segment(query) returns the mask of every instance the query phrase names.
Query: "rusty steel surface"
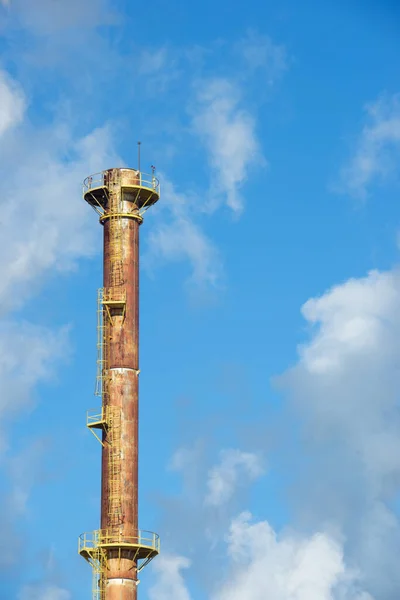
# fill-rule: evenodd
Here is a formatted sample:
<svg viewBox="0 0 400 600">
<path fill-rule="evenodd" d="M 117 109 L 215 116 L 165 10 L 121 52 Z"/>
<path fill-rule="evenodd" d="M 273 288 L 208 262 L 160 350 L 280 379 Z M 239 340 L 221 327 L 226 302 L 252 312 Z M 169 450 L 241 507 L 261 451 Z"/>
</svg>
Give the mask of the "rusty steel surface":
<svg viewBox="0 0 400 600">
<path fill-rule="evenodd" d="M 138 536 L 138 404 L 139 334 L 139 231 L 140 221 L 129 217 L 121 216 L 117 218 L 110 218 L 104 221 L 104 288 L 111 294 L 125 294 L 126 298 L 125 310 L 115 310 L 111 321 L 105 317 L 106 361 L 107 367 L 103 399 L 103 405 L 118 412 L 120 416 L 119 440 L 121 451 L 120 476 L 118 476 L 120 488 L 120 513 L 116 516 L 110 515 L 110 505 L 113 501 L 109 494 L 115 493 L 115 482 L 109 482 L 113 472 L 110 466 L 110 447 L 107 443 L 107 430 L 103 436 L 104 446 L 102 452 L 102 488 L 101 529 L 114 531 L 116 527 L 119 533 L 128 536 Z M 133 550 L 110 550 L 108 556 L 108 566 L 104 583 L 104 592 L 105 600 L 135 600 L 137 596 L 137 568 Z M 132 212 L 132 203 L 121 200 L 121 180 L 134 183 L 136 175 L 133 170 L 112 169 L 107 172 L 108 183 L 110 190 L 109 211 L 121 214 Z"/>
</svg>

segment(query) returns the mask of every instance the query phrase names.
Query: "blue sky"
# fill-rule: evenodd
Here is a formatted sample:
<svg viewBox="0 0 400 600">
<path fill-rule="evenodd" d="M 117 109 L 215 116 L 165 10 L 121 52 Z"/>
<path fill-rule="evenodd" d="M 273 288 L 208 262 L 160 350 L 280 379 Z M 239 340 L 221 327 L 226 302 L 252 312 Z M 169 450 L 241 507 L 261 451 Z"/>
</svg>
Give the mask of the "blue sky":
<svg viewBox="0 0 400 600">
<path fill-rule="evenodd" d="M 101 284 L 101 229 L 94 214 L 81 198 L 81 182 L 88 174 L 117 165 L 136 166 L 136 140 L 142 140 L 142 170 L 156 164 L 162 185 L 162 200 L 146 216 L 141 231 L 140 526 L 161 533 L 163 553 L 141 574 L 140 599 L 161 600 L 399 600 L 400 582 L 397 564 L 399 545 L 400 422 L 398 400 L 400 377 L 398 162 L 400 152 L 399 7 L 390 1 L 251 2 L 236 6 L 223 0 L 188 3 L 156 0 L 149 5 L 109 0 L 0 0 L 0 169 L 1 173 L 0 360 L 0 431 L 1 487 L 0 598 L 23 600 L 83 600 L 91 595 L 91 570 L 77 554 L 77 535 L 99 527 L 100 446 L 85 428 L 85 411 L 97 405 L 93 395 L 96 365 L 96 293 Z"/>
</svg>

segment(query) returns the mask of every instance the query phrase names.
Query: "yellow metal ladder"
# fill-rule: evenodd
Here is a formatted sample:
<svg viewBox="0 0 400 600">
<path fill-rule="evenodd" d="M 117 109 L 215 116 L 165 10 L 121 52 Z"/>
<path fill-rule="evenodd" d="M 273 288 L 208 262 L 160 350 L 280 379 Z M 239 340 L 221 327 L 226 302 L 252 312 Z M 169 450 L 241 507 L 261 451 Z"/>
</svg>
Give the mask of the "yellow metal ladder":
<svg viewBox="0 0 400 600">
<path fill-rule="evenodd" d="M 121 501 L 122 487 L 122 473 L 121 434 L 121 409 L 118 407 L 108 407 L 107 410 L 108 415 L 107 420 L 107 440 L 109 448 L 108 459 L 108 480 L 109 484 L 108 497 L 108 516 L 109 524 L 111 529 L 117 528 L 122 522 L 122 505 Z"/>
<path fill-rule="evenodd" d="M 104 600 L 105 596 L 105 576 L 107 568 L 107 556 L 105 550 L 98 546 L 92 553 L 89 562 L 92 568 L 92 600 Z"/>
<path fill-rule="evenodd" d="M 98 291 L 97 306 L 97 370 L 95 392 L 95 396 L 103 397 L 104 387 L 104 377 L 108 370 L 107 359 L 105 332 L 104 305 L 104 288 L 100 288 Z"/>
<path fill-rule="evenodd" d="M 113 192 L 109 192 L 109 203 L 110 209 L 109 216 L 109 250 L 110 254 L 109 258 L 110 262 L 110 288 L 121 287 L 124 283 L 123 276 L 123 259 L 122 236 L 122 200 L 119 194 L 118 195 Z"/>
</svg>

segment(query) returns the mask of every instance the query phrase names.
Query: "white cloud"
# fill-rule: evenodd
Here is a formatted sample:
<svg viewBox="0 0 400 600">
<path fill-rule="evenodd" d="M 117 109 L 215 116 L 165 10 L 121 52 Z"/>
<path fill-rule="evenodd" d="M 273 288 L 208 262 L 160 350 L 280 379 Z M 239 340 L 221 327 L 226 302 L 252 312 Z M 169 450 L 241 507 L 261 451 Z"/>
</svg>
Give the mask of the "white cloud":
<svg viewBox="0 0 400 600">
<path fill-rule="evenodd" d="M 4 71 L 0 69 L 0 138 L 7 130 L 20 123 L 23 119 L 26 103 L 23 92 L 15 81 Z"/>
<path fill-rule="evenodd" d="M 32 392 L 39 381 L 47 380 L 53 373 L 54 365 L 61 357 L 65 358 L 68 353 L 67 330 L 52 331 L 45 328 L 22 322 L 3 322 L 0 327 L 0 416 L 2 425 L 15 415 L 19 414 L 22 410 L 29 411 L 32 401 Z"/>
<path fill-rule="evenodd" d="M 252 523 L 248 513 L 233 521 L 228 539 L 229 575 L 215 582 L 211 600 L 265 600 L 353 600 L 394 599 L 398 597 L 400 586 L 397 560 L 400 550 L 400 523 L 390 503 L 397 498 L 400 480 L 400 414 L 398 406 L 400 339 L 400 271 L 387 272 L 372 271 L 365 278 L 349 280 L 306 302 L 301 311 L 311 327 L 309 340 L 300 347 L 298 364 L 280 379 L 281 388 L 289 392 L 296 422 L 295 427 L 285 412 L 286 441 L 300 428 L 302 447 L 285 443 L 285 462 L 292 453 L 292 468 L 298 482 L 292 489 L 291 497 L 294 519 L 316 534 L 307 536 L 293 532 L 276 534 L 267 522 Z M 261 468 L 253 459 L 240 460 L 240 454 L 228 454 L 208 474 L 208 504 L 224 503 L 237 489 L 238 464 L 250 469 L 249 481 Z M 196 465 L 187 464 L 194 458 L 181 452 L 174 459 L 174 467 L 197 472 Z M 215 528 L 209 514 L 204 514 L 200 524 L 202 538 L 209 540 L 209 531 Z M 218 556 L 221 561 L 220 530 L 217 526 L 211 553 L 218 547 Z M 204 549 L 204 540 L 197 540 L 199 548 Z M 186 491 L 183 503 L 191 496 Z M 183 510 L 179 518 L 186 518 Z M 193 506 L 187 513 L 193 515 Z"/>
<path fill-rule="evenodd" d="M 191 564 L 189 560 L 184 557 L 168 554 L 164 554 L 159 556 L 153 564 L 153 571 L 156 577 L 156 583 L 149 589 L 149 596 L 150 600 L 190 600 L 190 596 L 185 584 L 181 571 L 189 568 Z"/>
<path fill-rule="evenodd" d="M 18 600 L 70 600 L 71 594 L 66 590 L 54 585 L 48 584 L 38 585 L 27 585 L 23 587 L 18 596 Z"/>
<path fill-rule="evenodd" d="M 223 557 L 220 553 L 218 557 L 221 568 L 218 572 L 225 575 L 214 582 L 213 589 L 209 596 L 211 600 L 373 600 L 372 596 L 362 589 L 358 572 L 345 564 L 342 546 L 332 537 L 325 533 L 317 533 L 308 537 L 285 533 L 278 536 L 267 521 L 252 522 L 252 515 L 245 511 L 232 521 L 226 539 L 226 554 L 228 565 L 223 562 Z M 185 582 L 183 571 L 192 564 L 183 556 L 166 556 L 154 565 L 156 582 L 150 591 L 150 599 L 165 600 L 172 598 L 179 600 L 190 600 L 189 588 Z"/>
<path fill-rule="evenodd" d="M 204 456 L 182 450 L 175 455 L 172 467 L 190 475 L 180 502 L 173 502 L 174 538 L 183 548 L 190 530 L 190 540 L 186 546 L 196 568 L 192 573 L 203 581 L 205 576 L 197 565 L 206 548 L 210 554 L 208 563 L 203 565 L 211 580 L 214 592 L 208 595 L 212 600 L 262 600 L 269 598 L 276 600 L 394 600 L 399 597 L 400 583 L 397 560 L 400 550 L 400 521 L 393 504 L 397 501 L 400 482 L 400 412 L 398 404 L 400 381 L 399 361 L 400 349 L 400 271 L 373 272 L 362 278 L 349 280 L 306 302 L 301 310 L 310 327 L 309 339 L 299 347 L 299 362 L 280 378 L 280 386 L 289 398 L 288 410 L 283 412 L 284 464 L 295 477 L 291 482 L 290 508 L 293 518 L 291 531 L 276 533 L 266 521 L 252 522 L 247 512 L 233 521 L 228 538 L 228 566 L 221 550 L 221 532 L 228 525 L 229 509 L 222 504 L 238 491 L 238 484 L 250 484 L 262 466 L 251 458 L 240 460 L 241 453 L 222 455 L 219 465 L 204 473 Z M 211 569 L 216 558 L 225 566 L 220 580 Z M 214 505 L 224 506 L 220 520 L 213 519 Z M 208 491 L 204 494 L 204 475 Z"/>
<path fill-rule="evenodd" d="M 398 435 L 400 424 L 400 414 L 397 407 L 397 392 L 400 381 L 397 364 L 400 353 L 400 318 L 398 310 L 400 303 L 400 273 L 396 271 L 383 273 L 372 271 L 366 278 L 353 279 L 333 288 L 319 298 L 309 300 L 303 307 L 303 315 L 316 328 L 309 342 L 300 348 L 300 361 L 297 367 L 286 375 L 293 393 L 302 407 L 312 419 L 313 425 L 319 433 L 329 431 L 337 436 L 344 436 L 344 444 L 353 457 L 361 458 L 363 471 L 377 498 L 391 480 L 400 482 L 400 439 Z"/>
<path fill-rule="evenodd" d="M 98 225 L 95 215 L 81 197 L 81 183 L 84 177 L 107 166 L 115 160 L 112 151 L 107 152 L 111 144 L 108 127 L 101 128 L 80 139 L 73 139 L 66 125 L 57 124 L 45 131 L 34 131 L 27 122 L 23 131 L 10 140 L 8 145 L 0 150 L 1 197 L 0 204 L 1 211 L 0 224 L 2 239 L 2 259 L 0 267 L 0 306 L 3 311 L 18 308 L 27 297 L 36 293 L 42 282 L 43 277 L 53 271 L 61 271 L 72 268 L 77 258 L 91 256 L 95 248 L 94 242 Z M 35 152 L 30 151 L 34 145 Z"/>
<path fill-rule="evenodd" d="M 252 523 L 250 513 L 243 513 L 232 522 L 228 538 L 228 554 L 231 559 L 230 578 L 220 586 L 213 596 L 213 600 L 264 600 L 268 598 L 276 600 L 373 600 L 371 596 L 360 591 L 357 585 L 357 574 L 345 567 L 342 547 L 333 539 L 321 532 L 308 538 L 286 534 L 278 537 L 267 521 Z"/>
<path fill-rule="evenodd" d="M 171 471 L 181 472 L 183 473 L 188 470 L 191 470 L 200 458 L 202 449 L 201 445 L 197 444 L 191 448 L 183 447 L 176 450 L 172 457 L 168 466 Z"/>
<path fill-rule="evenodd" d="M 354 155 L 349 164 L 342 170 L 341 177 L 342 189 L 353 195 L 364 198 L 367 194 L 368 188 L 377 180 L 384 180 L 396 171 L 400 152 L 400 94 L 390 95 L 384 94 L 377 101 L 366 106 L 367 122 L 360 135 Z"/>
<path fill-rule="evenodd" d="M 210 469 L 207 482 L 208 492 L 205 499 L 205 503 L 212 506 L 221 506 L 230 500 L 234 494 L 237 487 L 241 487 L 258 478 L 265 472 L 260 457 L 253 453 L 247 452 L 243 452 L 237 449 L 221 450 L 219 464 Z"/>
<path fill-rule="evenodd" d="M 218 273 L 219 267 L 216 248 L 204 234 L 194 221 L 189 216 L 181 216 L 172 220 L 168 223 L 159 223 L 151 232 L 148 243 L 152 248 L 152 252 L 170 261 L 177 261 L 188 259 L 192 267 L 191 282 L 198 285 L 210 285 L 214 286 L 217 282 L 219 275 Z"/>
<path fill-rule="evenodd" d="M 303 314 L 312 327 L 310 340 L 301 346 L 298 364 L 281 378 L 281 386 L 289 392 L 297 419 L 301 419 L 303 448 L 308 458 L 303 466 L 293 456 L 301 483 L 293 494 L 295 511 L 311 525 L 317 527 L 326 522 L 332 523 L 346 534 L 348 555 L 361 569 L 369 592 L 380 598 L 397 598 L 400 588 L 400 578 L 393 558 L 400 550 L 400 525 L 398 517 L 391 507 L 391 501 L 397 497 L 400 481 L 400 412 L 398 407 L 400 340 L 400 275 L 399 271 L 383 272 L 373 271 L 363 278 L 350 280 L 329 290 L 319 298 L 309 300 L 303 307 Z"/>
<path fill-rule="evenodd" d="M 310 372 L 325 373 L 346 367 L 351 357 L 364 356 L 368 359 L 372 354 L 378 360 L 384 354 L 391 353 L 399 347 L 396 339 L 392 320 L 396 318 L 397 307 L 400 300 L 400 273 L 381 273 L 372 270 L 367 277 L 360 279 L 351 279 L 341 285 L 336 286 L 319 298 L 310 299 L 302 308 L 303 316 L 316 328 L 311 341 L 303 346 L 300 351 L 304 365 Z M 387 320 L 388 313 L 391 320 Z"/>
<path fill-rule="evenodd" d="M 147 239 L 147 254 L 144 261 L 148 266 L 153 267 L 162 259 L 168 261 L 177 261 L 188 260 L 192 268 L 192 272 L 188 283 L 195 286 L 195 288 L 207 286 L 215 287 L 219 285 L 223 274 L 220 254 L 215 246 L 196 222 L 188 197 L 176 191 L 175 187 L 166 178 L 162 178 L 162 201 L 157 215 L 149 222 L 150 230 Z"/>
<path fill-rule="evenodd" d="M 204 142 L 209 157 L 208 162 L 211 169 L 212 180 L 210 188 L 210 198 L 209 208 L 215 208 L 222 200 L 236 213 L 240 213 L 243 208 L 243 200 L 240 193 L 240 189 L 248 177 L 249 168 L 256 164 L 264 164 L 255 131 L 255 120 L 250 113 L 240 107 L 240 94 L 238 88 L 231 82 L 225 79 L 214 79 L 210 81 L 201 81 L 198 85 L 197 105 L 193 110 L 193 126 L 194 130 Z"/>
<path fill-rule="evenodd" d="M 80 138 L 74 137 L 72 129 L 66 121 L 58 121 L 40 129 L 33 126 L 24 112 L 24 93 L 5 75 L 1 77 L 0 94 L 7 99 L 0 110 L 0 124 L 5 142 L 0 145 L 0 224 L 2 243 L 2 258 L 0 266 L 0 312 L 4 315 L 18 310 L 26 301 L 37 293 L 45 278 L 51 274 L 73 268 L 77 259 L 94 254 L 95 229 L 99 227 L 95 214 L 81 198 L 81 184 L 84 177 L 94 171 L 101 170 L 114 154 L 108 151 L 110 140 L 108 128 L 104 127 Z M 3 469 L 9 473 L 9 485 L 0 498 L 1 505 L 7 517 L 1 524 L 11 542 L 0 544 L 0 565 L 8 565 L 17 559 L 21 537 L 13 529 L 16 520 L 25 516 L 31 491 L 37 480 L 36 463 L 40 463 L 42 440 L 36 440 L 23 452 L 17 455 L 11 445 L 10 424 L 23 412 L 28 415 L 35 406 L 37 386 L 52 377 L 56 363 L 69 355 L 68 328 L 52 330 L 18 320 L 3 320 L 0 329 L 0 449 Z M 46 598 L 53 600 L 66 600 L 70 597 L 68 593 L 55 587 L 28 587 L 21 592 L 23 598 Z"/>
<path fill-rule="evenodd" d="M 248 178 L 250 169 L 255 166 L 263 167 L 267 164 L 262 155 L 256 133 L 256 121 L 253 115 L 242 106 L 243 102 L 240 80 L 263 68 L 271 84 L 286 67 L 285 51 L 283 47 L 274 45 L 270 38 L 250 32 L 233 50 L 239 52 L 245 64 L 232 79 L 194 77 L 195 101 L 189 102 L 188 109 L 191 119 L 191 129 L 206 147 L 209 168 L 204 179 L 208 191 L 196 195 L 195 199 L 178 194 L 171 182 L 163 181 L 162 204 L 166 218 L 159 218 L 150 236 L 149 256 L 153 261 L 160 257 L 174 261 L 189 259 L 192 266 L 191 283 L 214 287 L 220 284 L 223 278 L 221 257 L 198 223 L 198 213 L 212 213 L 222 204 L 226 204 L 238 216 L 244 207 L 241 189 Z M 140 69 L 157 80 L 177 76 L 181 73 L 175 64 L 180 62 L 173 57 L 166 47 L 155 50 L 142 52 L 139 58 Z M 189 52 L 192 68 L 201 72 L 203 68 L 194 57 L 209 53 L 210 49 L 197 48 Z"/>
</svg>

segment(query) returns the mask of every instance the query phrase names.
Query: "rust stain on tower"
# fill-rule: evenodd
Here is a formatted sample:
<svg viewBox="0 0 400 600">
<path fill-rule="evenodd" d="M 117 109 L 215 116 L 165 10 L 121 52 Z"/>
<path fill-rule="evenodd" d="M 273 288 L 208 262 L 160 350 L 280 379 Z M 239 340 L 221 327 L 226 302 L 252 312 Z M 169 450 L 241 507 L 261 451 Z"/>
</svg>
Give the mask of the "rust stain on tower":
<svg viewBox="0 0 400 600">
<path fill-rule="evenodd" d="M 101 407 L 87 412 L 87 425 L 102 445 L 101 515 L 99 530 L 81 535 L 79 539 L 79 553 L 91 564 L 93 571 L 93 600 L 135 600 L 137 596 L 138 572 L 159 553 L 159 538 L 157 534 L 140 530 L 138 524 L 138 393 L 139 365 L 139 230 L 145 211 L 160 199 L 159 183 L 154 173 L 147 175 L 133 169 L 116 168 L 88 177 L 84 183 L 84 198 L 96 211 L 104 228 L 104 266 L 103 286 L 98 293 L 98 326 L 96 395 L 101 397 Z"/>
</svg>

